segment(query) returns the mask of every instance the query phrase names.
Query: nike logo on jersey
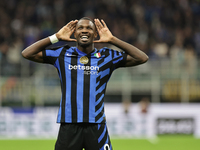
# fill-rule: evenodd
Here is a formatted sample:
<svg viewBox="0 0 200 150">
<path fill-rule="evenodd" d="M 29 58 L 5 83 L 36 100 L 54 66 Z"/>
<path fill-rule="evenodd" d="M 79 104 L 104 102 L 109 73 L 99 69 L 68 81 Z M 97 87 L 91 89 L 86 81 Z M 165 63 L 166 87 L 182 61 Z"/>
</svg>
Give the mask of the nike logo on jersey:
<svg viewBox="0 0 200 150">
<path fill-rule="evenodd" d="M 69 53 L 65 54 L 68 56 L 77 56 Z"/>
</svg>

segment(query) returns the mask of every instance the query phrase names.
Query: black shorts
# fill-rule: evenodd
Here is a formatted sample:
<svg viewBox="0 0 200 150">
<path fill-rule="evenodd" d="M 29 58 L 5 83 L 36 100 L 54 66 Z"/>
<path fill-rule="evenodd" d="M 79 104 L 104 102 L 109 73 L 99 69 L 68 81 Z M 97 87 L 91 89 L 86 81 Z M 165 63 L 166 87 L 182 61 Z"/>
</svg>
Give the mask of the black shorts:
<svg viewBox="0 0 200 150">
<path fill-rule="evenodd" d="M 60 126 L 60 127 L 57 140 L 55 146 L 55 150 L 82 150 L 83 148 L 86 150 L 112 150 L 112 148 L 106 124 L 85 123 L 73 123 L 75 124 L 69 123 L 62 123 Z"/>
</svg>

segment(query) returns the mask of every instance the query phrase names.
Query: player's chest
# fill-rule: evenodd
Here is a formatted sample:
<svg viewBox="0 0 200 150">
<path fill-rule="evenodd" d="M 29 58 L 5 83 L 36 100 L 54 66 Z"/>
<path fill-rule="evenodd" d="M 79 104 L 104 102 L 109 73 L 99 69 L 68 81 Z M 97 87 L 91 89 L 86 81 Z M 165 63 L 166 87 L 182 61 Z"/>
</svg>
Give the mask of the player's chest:
<svg viewBox="0 0 200 150">
<path fill-rule="evenodd" d="M 76 74 L 78 73 L 87 75 L 91 75 L 96 76 L 94 75 L 100 76 L 98 75 L 103 75 L 104 73 L 109 74 L 110 71 L 112 66 L 111 60 L 108 59 L 104 57 L 103 56 L 99 58 L 95 56 L 83 56 L 76 55 L 69 57 L 70 56 L 64 57 L 64 64 L 67 72 L 71 73 L 72 72 Z"/>
</svg>

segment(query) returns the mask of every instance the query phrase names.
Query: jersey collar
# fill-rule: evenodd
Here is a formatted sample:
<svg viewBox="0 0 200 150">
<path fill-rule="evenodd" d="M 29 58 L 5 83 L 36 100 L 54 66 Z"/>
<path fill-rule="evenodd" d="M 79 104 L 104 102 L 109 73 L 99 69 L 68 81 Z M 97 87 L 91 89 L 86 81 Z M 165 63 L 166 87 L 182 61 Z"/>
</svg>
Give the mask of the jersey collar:
<svg viewBox="0 0 200 150">
<path fill-rule="evenodd" d="M 76 47 L 76 52 L 80 55 L 85 55 L 83 56 L 87 55 L 91 55 L 97 52 L 97 49 L 95 47 L 93 51 L 92 51 L 88 54 L 85 53 L 81 51 L 77 48 Z"/>
</svg>

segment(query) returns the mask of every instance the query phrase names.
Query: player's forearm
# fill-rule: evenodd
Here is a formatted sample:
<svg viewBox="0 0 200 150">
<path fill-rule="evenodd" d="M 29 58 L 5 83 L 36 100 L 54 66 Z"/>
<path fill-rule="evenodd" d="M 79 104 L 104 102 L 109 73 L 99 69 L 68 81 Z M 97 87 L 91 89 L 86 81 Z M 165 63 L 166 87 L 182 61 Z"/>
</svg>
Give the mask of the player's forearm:
<svg viewBox="0 0 200 150">
<path fill-rule="evenodd" d="M 143 52 L 134 46 L 121 40 L 114 36 L 113 36 L 110 42 L 112 44 L 116 46 L 124 51 L 134 59 L 135 59 L 136 62 L 143 63 L 147 61 L 148 60 L 148 56 Z"/>
<path fill-rule="evenodd" d="M 27 59 L 31 59 L 32 58 L 47 47 L 48 46 L 52 44 L 48 36 L 47 38 L 45 38 L 41 40 L 40 40 L 33 44 L 28 47 L 22 51 L 22 56 Z"/>
</svg>

